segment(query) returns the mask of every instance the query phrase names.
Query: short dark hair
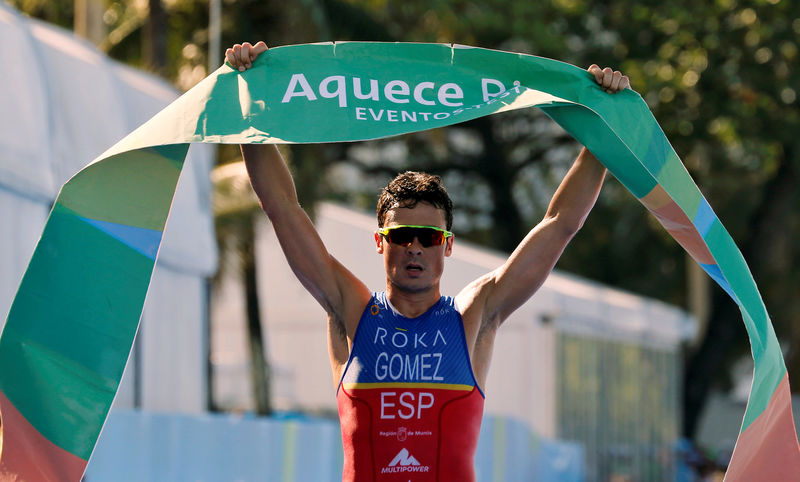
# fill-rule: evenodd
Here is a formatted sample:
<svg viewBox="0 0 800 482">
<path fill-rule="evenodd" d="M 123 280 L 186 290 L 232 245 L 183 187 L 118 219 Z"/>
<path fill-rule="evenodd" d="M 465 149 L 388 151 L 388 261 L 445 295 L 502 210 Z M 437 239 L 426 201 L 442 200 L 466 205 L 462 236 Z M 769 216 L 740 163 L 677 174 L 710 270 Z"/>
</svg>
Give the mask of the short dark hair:
<svg viewBox="0 0 800 482">
<path fill-rule="evenodd" d="M 380 193 L 377 205 L 377 218 L 379 227 L 383 227 L 388 210 L 397 207 L 413 208 L 420 202 L 425 202 L 445 211 L 446 229 L 451 231 L 453 218 L 453 203 L 446 191 L 439 176 L 415 171 L 407 171 L 398 175 L 387 184 Z"/>
</svg>

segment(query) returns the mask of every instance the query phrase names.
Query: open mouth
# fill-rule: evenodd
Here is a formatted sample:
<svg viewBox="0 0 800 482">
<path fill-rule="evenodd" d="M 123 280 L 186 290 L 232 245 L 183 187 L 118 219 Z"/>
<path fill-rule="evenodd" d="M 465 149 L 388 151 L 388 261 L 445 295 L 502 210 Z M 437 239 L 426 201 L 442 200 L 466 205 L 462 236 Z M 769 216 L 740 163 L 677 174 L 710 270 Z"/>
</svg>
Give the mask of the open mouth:
<svg viewBox="0 0 800 482">
<path fill-rule="evenodd" d="M 416 273 L 418 272 L 422 272 L 423 270 L 422 266 L 415 264 L 407 264 L 406 269 L 407 271 Z"/>
</svg>

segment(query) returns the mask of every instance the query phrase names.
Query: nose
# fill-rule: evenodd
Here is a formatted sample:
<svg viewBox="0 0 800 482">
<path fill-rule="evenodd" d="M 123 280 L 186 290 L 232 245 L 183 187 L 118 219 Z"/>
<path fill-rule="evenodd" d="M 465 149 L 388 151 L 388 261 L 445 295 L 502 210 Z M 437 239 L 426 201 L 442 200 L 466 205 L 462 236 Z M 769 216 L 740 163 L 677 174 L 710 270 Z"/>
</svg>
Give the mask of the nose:
<svg viewBox="0 0 800 482">
<path fill-rule="evenodd" d="M 406 246 L 407 251 L 411 253 L 416 253 L 418 254 L 422 252 L 423 247 L 421 243 L 418 238 L 418 237 L 415 236 L 412 242 L 408 243 Z"/>
</svg>

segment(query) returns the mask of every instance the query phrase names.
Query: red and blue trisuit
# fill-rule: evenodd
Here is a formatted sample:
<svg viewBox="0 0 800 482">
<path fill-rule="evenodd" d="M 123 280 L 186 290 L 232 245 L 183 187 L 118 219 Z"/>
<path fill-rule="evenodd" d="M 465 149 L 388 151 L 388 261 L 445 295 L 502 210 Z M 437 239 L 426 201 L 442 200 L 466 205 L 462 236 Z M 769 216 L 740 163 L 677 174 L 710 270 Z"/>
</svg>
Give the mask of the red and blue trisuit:
<svg viewBox="0 0 800 482">
<path fill-rule="evenodd" d="M 443 297 L 422 315 L 415 318 L 404 317 L 391 306 L 385 293 L 374 293 L 359 321 L 350 356 L 337 391 L 337 401 L 342 433 L 344 453 L 343 481 L 471 481 L 475 480 L 474 461 L 483 409 L 484 397 L 475 379 L 471 365 L 461 315 L 456 309 L 453 297 Z"/>
</svg>

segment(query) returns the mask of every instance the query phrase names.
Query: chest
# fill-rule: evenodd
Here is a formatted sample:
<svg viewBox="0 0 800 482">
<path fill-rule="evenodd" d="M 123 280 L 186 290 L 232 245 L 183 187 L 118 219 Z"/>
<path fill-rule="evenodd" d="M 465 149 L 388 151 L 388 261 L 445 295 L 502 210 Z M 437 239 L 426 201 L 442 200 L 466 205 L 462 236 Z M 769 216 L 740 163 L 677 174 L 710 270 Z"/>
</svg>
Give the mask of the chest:
<svg viewBox="0 0 800 482">
<path fill-rule="evenodd" d="M 423 319 L 408 320 L 387 310 L 373 309 L 361 322 L 353 348 L 351 360 L 344 377 L 345 383 L 422 383 L 471 384 L 471 370 L 460 315 L 455 310 L 443 308 L 432 312 Z"/>
</svg>

